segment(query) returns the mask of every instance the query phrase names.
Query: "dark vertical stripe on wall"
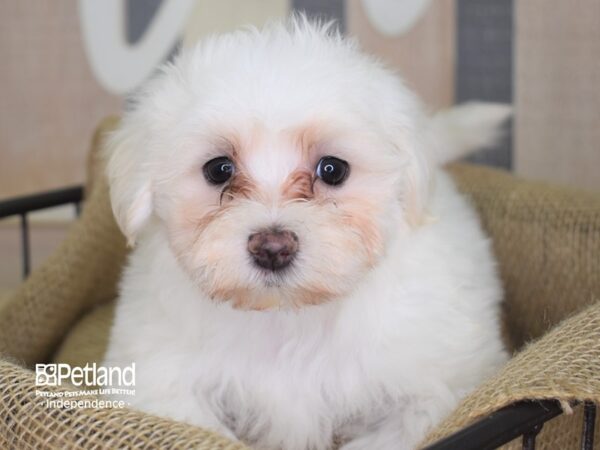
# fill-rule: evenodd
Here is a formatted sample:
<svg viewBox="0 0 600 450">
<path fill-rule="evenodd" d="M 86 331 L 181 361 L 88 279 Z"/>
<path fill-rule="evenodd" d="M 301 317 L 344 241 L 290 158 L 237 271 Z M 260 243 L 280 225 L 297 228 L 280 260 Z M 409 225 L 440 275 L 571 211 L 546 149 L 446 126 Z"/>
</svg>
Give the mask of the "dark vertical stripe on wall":
<svg viewBox="0 0 600 450">
<path fill-rule="evenodd" d="M 474 99 L 498 102 L 512 103 L 513 37 L 513 0 L 457 0 L 457 48 L 456 101 L 461 102 Z M 509 126 L 505 140 L 497 148 L 483 150 L 467 159 L 474 162 L 508 168 L 512 167 L 512 126 Z"/>
<path fill-rule="evenodd" d="M 163 0 L 125 0 L 123 5 L 125 12 L 124 34 L 129 45 L 135 45 L 144 34 L 152 22 L 158 10 L 163 2 Z M 166 57 L 165 61 L 174 59 L 179 43 L 177 41 L 174 46 Z M 127 95 L 125 98 L 126 105 L 131 105 L 131 96 Z"/>
<path fill-rule="evenodd" d="M 163 0 L 125 0 L 124 4 L 126 20 L 124 33 L 129 44 L 134 44 L 142 37 L 147 27 L 152 20 Z"/>
<path fill-rule="evenodd" d="M 304 11 L 312 17 L 314 16 L 337 20 L 341 31 L 345 31 L 344 14 L 344 0 L 292 0 L 292 6 L 294 10 Z"/>
</svg>

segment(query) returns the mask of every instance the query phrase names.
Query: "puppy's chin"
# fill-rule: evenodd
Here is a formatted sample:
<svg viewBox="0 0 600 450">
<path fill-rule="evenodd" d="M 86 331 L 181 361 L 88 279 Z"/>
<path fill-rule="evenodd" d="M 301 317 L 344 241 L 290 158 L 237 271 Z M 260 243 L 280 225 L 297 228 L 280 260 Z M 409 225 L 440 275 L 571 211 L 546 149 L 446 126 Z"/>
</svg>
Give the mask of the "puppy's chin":
<svg viewBox="0 0 600 450">
<path fill-rule="evenodd" d="M 213 301 L 229 303 L 234 309 L 259 311 L 278 310 L 296 310 L 334 301 L 342 296 L 343 292 L 336 292 L 328 286 L 310 285 L 303 286 L 293 285 L 285 281 L 285 275 L 275 274 L 266 274 L 261 281 L 258 276 L 256 286 L 240 287 L 214 286 L 206 292 Z"/>
</svg>

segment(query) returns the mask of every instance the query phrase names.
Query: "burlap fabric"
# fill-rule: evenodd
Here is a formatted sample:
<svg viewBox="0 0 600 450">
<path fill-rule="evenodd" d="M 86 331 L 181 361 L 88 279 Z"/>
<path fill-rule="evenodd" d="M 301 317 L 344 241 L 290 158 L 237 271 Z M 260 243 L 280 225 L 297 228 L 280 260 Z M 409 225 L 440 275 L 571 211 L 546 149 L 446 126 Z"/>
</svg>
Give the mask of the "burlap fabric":
<svg viewBox="0 0 600 450">
<path fill-rule="evenodd" d="M 517 353 L 505 369 L 469 396 L 449 418 L 427 438 L 431 442 L 466 425 L 487 413 L 520 399 L 556 398 L 566 401 L 587 399 L 600 402 L 600 196 L 538 183 L 525 182 L 503 172 L 457 164 L 450 169 L 461 190 L 470 196 L 493 240 L 506 292 L 506 333 L 509 344 Z M 35 396 L 34 373 L 29 369 L 34 363 L 57 359 L 77 364 L 100 359 L 105 346 L 111 315 L 110 306 L 101 306 L 115 297 L 115 287 L 125 255 L 124 241 L 112 219 L 104 177 L 96 174 L 88 188 L 88 198 L 81 217 L 73 227 L 60 249 L 13 294 L 0 304 L 0 400 L 0 448 L 172 448 L 235 449 L 244 447 L 204 430 L 126 409 L 98 410 L 70 410 L 48 409 Z M 546 425 L 540 436 L 539 449 L 569 449 L 578 447 L 581 425 L 575 414 L 562 416 Z M 94 141 L 94 147 L 98 147 L 102 132 L 114 126 L 114 119 L 103 124 Z"/>
</svg>

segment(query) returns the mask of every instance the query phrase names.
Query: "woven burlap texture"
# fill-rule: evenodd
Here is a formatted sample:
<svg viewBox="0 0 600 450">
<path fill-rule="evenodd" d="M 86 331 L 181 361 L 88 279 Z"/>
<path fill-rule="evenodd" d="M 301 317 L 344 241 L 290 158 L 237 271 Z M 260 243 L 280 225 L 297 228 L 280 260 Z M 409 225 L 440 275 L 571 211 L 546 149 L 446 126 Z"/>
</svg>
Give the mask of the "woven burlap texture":
<svg viewBox="0 0 600 450">
<path fill-rule="evenodd" d="M 597 195 L 520 180 L 496 170 L 457 165 L 450 169 L 461 190 L 469 196 L 481 215 L 484 226 L 493 239 L 506 292 L 506 335 L 512 349 L 520 350 L 524 343 L 539 338 L 519 352 L 499 374 L 469 396 L 449 418 L 428 437 L 429 443 L 500 407 L 520 399 L 558 398 L 562 400 L 600 400 L 600 306 L 596 303 L 600 292 L 600 199 Z M 110 210 L 104 177 L 94 172 L 81 218 L 73 226 L 67 238 L 58 251 L 0 306 L 0 350 L 4 358 L 0 361 L 0 448 L 176 448 L 231 449 L 244 447 L 208 431 L 126 409 L 84 410 L 49 409 L 35 397 L 34 375 L 30 368 L 34 363 L 48 361 L 75 324 L 93 308 L 114 298 L 116 285 L 126 252 L 124 241 L 115 224 Z M 581 425 L 569 415 L 547 425 L 540 436 L 542 449 L 576 449 Z M 114 127 L 116 120 L 105 121 L 94 140 L 94 148 L 98 147 L 104 132 Z M 101 172 L 98 164 L 91 163 L 92 171 Z"/>
</svg>

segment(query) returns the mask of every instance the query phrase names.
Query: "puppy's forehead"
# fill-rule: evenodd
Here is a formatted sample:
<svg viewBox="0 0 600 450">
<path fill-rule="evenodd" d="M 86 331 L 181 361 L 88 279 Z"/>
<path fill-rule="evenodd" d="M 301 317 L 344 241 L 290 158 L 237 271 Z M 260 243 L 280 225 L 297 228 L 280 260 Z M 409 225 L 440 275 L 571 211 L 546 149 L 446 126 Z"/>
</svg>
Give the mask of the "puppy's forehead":
<svg viewBox="0 0 600 450">
<path fill-rule="evenodd" d="M 305 168 L 308 163 L 310 143 L 302 141 L 305 132 L 302 128 L 294 129 L 275 129 L 262 125 L 256 125 L 238 140 L 238 147 L 236 151 L 236 159 L 248 176 L 258 183 L 267 187 L 274 188 L 283 184 L 290 174 L 300 168 Z"/>
</svg>

